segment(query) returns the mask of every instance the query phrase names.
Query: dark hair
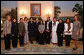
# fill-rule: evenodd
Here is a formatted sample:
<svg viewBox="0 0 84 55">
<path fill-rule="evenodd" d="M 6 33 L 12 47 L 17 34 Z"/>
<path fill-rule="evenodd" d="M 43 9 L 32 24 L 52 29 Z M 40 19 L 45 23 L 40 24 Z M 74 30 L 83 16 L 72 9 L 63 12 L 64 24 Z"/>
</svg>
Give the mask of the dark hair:
<svg viewBox="0 0 84 55">
<path fill-rule="evenodd" d="M 43 21 L 44 20 L 40 20 L 39 25 L 41 25 L 41 21 L 42 21 L 43 26 L 44 25 Z"/>
<path fill-rule="evenodd" d="M 31 16 L 29 20 L 33 19 Z"/>
<path fill-rule="evenodd" d="M 64 20 L 60 19 L 57 21 L 62 20 L 62 21 Z"/>
<path fill-rule="evenodd" d="M 20 18 L 20 20 L 22 19 L 24 18 Z"/>
<path fill-rule="evenodd" d="M 34 17 L 30 17 L 30 19 L 32 18 Z"/>
<path fill-rule="evenodd" d="M 50 17 L 46 17 L 49 18 L 50 21 Z"/>
<path fill-rule="evenodd" d="M 51 17 L 46 17 L 49 18 Z"/>
<path fill-rule="evenodd" d="M 71 19 L 69 18 L 68 17 L 65 22 L 67 23 L 67 20 L 69 19 L 69 22 L 71 22 Z"/>
<path fill-rule="evenodd" d="M 54 17 L 52 18 L 57 20 L 57 17 Z"/>
<path fill-rule="evenodd" d="M 26 17 L 24 17 L 24 22 L 25 20 L 26 19 L 28 18 Z"/>
<path fill-rule="evenodd" d="M 11 17 L 11 15 L 6 15 L 6 19 L 9 17 Z"/>
<path fill-rule="evenodd" d="M 16 18 L 11 19 L 14 20 L 15 19 L 16 21 Z"/>
<path fill-rule="evenodd" d="M 38 19 L 38 17 L 35 18 Z"/>
</svg>

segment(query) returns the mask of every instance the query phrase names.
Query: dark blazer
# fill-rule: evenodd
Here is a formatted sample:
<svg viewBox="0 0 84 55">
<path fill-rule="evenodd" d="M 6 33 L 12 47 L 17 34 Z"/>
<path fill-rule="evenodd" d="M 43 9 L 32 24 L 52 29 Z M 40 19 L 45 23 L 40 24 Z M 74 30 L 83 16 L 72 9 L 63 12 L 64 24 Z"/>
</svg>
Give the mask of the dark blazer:
<svg viewBox="0 0 84 55">
<path fill-rule="evenodd" d="M 59 23 L 57 29 L 56 33 L 57 31 L 57 34 L 60 34 L 64 32 L 64 23 Z"/>
<path fill-rule="evenodd" d="M 11 29 L 11 33 L 15 35 L 18 35 L 18 23 L 14 22 L 13 21 Z"/>
<path fill-rule="evenodd" d="M 45 30 L 47 30 L 47 22 L 49 21 L 45 21 Z M 49 23 L 49 31 L 51 31 L 51 20 Z"/>
<path fill-rule="evenodd" d="M 35 23 L 34 27 L 35 25 L 35 32 L 38 32 L 39 21 L 37 24 L 35 21 L 34 25 Z"/>
<path fill-rule="evenodd" d="M 51 33 L 52 31 L 52 20 L 49 24 L 49 29 Z"/>
<path fill-rule="evenodd" d="M 34 22 L 30 23 L 32 22 L 28 22 L 28 31 L 34 33 L 35 29 L 35 23 Z"/>
</svg>

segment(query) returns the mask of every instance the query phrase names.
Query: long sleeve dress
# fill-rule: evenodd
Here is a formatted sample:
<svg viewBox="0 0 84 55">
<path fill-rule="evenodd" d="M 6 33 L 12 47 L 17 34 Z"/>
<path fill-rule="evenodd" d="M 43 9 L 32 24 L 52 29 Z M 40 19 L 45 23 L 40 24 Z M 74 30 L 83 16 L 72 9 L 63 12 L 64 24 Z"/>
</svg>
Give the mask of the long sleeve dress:
<svg viewBox="0 0 84 55">
<path fill-rule="evenodd" d="M 57 33 L 56 35 L 57 27 L 59 22 L 57 20 L 55 25 L 53 25 L 54 22 L 52 22 L 52 34 L 51 42 L 53 43 L 57 43 L 58 42 Z"/>
<path fill-rule="evenodd" d="M 24 22 L 25 28 L 25 32 L 24 39 L 24 43 L 28 43 L 29 41 L 28 30 L 28 23 L 26 22 Z"/>
<path fill-rule="evenodd" d="M 81 32 L 80 31 L 81 26 L 80 21 L 77 21 L 73 22 L 73 30 L 72 39 L 78 40 L 80 37 L 79 36 L 81 35 L 76 35 L 77 32 Z"/>
</svg>

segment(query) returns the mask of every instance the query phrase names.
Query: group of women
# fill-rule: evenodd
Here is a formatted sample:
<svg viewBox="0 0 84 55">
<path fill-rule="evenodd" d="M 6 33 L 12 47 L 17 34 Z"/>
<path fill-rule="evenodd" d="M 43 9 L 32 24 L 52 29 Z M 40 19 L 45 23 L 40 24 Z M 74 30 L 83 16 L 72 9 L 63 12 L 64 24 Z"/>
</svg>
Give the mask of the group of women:
<svg viewBox="0 0 84 55">
<path fill-rule="evenodd" d="M 80 20 L 79 22 L 78 17 L 76 14 L 74 17 L 74 22 L 71 22 L 70 18 L 67 18 L 65 22 L 62 21 L 62 19 L 59 19 L 58 22 L 56 17 L 54 17 L 52 22 L 50 19 L 50 17 L 47 17 L 47 19 L 44 23 L 41 19 L 39 23 L 38 17 L 37 17 L 35 22 L 34 23 L 32 16 L 29 21 L 28 23 L 27 21 L 27 17 L 24 18 L 24 22 L 22 17 L 21 19 L 20 17 L 20 21 L 21 22 L 17 23 L 15 18 L 14 17 L 13 22 L 11 22 L 11 18 L 10 15 L 7 15 L 6 20 L 4 23 L 3 28 L 4 37 L 5 41 L 5 48 L 6 50 L 10 50 L 10 39 L 12 36 L 12 44 L 15 49 L 17 47 L 18 37 L 19 35 L 19 40 L 20 46 L 24 46 L 24 44 L 26 44 L 30 42 L 32 45 L 34 40 L 35 41 L 39 44 L 43 44 L 42 45 L 46 44 L 50 44 L 51 41 L 53 44 L 56 44 L 57 42 L 58 46 L 63 46 L 63 36 L 65 36 L 65 42 L 67 47 L 70 46 L 70 42 L 71 38 L 75 40 L 75 47 L 72 49 L 76 50 L 78 48 L 77 44 L 78 46 L 78 43 L 81 25 L 80 24 Z"/>
</svg>

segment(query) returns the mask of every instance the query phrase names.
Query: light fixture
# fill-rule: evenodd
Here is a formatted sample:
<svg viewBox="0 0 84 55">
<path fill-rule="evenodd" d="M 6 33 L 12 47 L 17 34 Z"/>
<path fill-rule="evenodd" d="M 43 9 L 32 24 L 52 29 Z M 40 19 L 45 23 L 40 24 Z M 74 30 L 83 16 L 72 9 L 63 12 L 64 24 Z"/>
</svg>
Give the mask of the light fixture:
<svg viewBox="0 0 84 55">
<path fill-rule="evenodd" d="M 25 16 L 26 15 L 26 11 L 25 10 L 21 10 L 20 12 L 21 16 Z"/>
<path fill-rule="evenodd" d="M 47 15 L 48 13 L 48 18 L 51 13 L 52 13 L 50 9 L 47 9 L 46 12 Z"/>
</svg>

